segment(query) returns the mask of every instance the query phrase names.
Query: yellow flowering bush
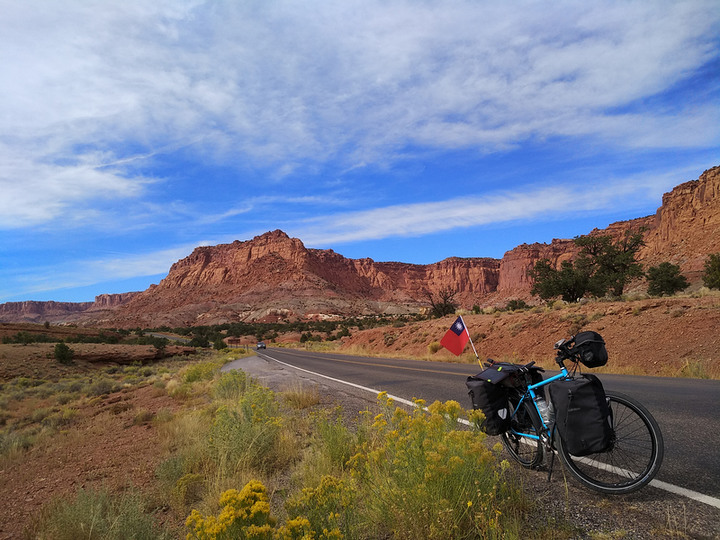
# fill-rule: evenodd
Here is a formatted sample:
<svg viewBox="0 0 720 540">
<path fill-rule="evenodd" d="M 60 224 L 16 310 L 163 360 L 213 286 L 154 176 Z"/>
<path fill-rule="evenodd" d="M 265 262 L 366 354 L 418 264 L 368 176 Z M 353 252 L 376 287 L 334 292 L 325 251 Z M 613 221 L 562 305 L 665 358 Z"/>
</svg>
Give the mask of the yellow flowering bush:
<svg viewBox="0 0 720 540">
<path fill-rule="evenodd" d="M 186 521 L 189 539 L 335 540 L 345 538 L 411 538 L 436 539 L 463 538 L 504 539 L 518 537 L 517 514 L 521 498 L 504 480 L 508 462 L 497 463 L 501 447 L 488 448 L 483 432 L 462 428 L 457 421 L 462 416 L 469 418 L 472 426 L 482 421 L 480 411 L 465 411 L 456 401 L 436 402 L 425 408 L 425 401 L 417 400 L 412 410 L 397 407 L 385 392 L 378 396 L 380 414 L 363 413 L 356 431 L 347 429 L 339 415 L 334 419 L 326 413 L 316 415 L 313 420 L 314 435 L 294 476 L 298 483 L 297 490 L 285 500 L 286 521 L 278 526 L 270 515 L 270 506 L 265 487 L 258 481 L 249 482 L 241 491 L 225 490 L 220 499 L 221 509 L 217 515 L 204 515 L 194 509 Z M 209 471 L 220 479 L 240 478 L 239 471 L 271 473 L 290 463 L 277 458 L 282 441 L 281 433 L 287 432 L 273 393 L 248 379 L 228 378 L 216 397 L 223 396 L 214 412 L 210 411 L 208 461 L 193 460 L 207 480 Z M 183 468 L 186 476 L 180 476 L 186 503 L 199 495 L 203 486 L 194 469 Z"/>
<path fill-rule="evenodd" d="M 215 374 L 220 369 L 220 364 L 216 362 L 209 361 L 205 362 L 199 362 L 189 366 L 182 371 L 183 383 L 192 383 L 204 380 L 212 380 Z"/>
<path fill-rule="evenodd" d="M 233 489 L 224 492 L 220 498 L 220 505 L 223 507 L 218 516 L 209 515 L 204 517 L 198 510 L 193 510 L 186 521 L 186 525 L 191 531 L 187 536 L 187 540 L 213 540 L 232 539 L 272 540 L 275 521 L 270 515 L 270 508 L 269 501 L 265 487 L 260 481 L 252 480 L 246 484 L 241 491 Z"/>
<path fill-rule="evenodd" d="M 502 471 L 497 467 L 495 454 L 483 444 L 485 436 L 479 432 L 460 430 L 457 421 L 464 411 L 456 401 L 434 402 L 425 411 L 424 402 L 417 400 L 413 412 L 393 407 L 393 401 L 383 393 L 378 396 L 383 411 L 373 419 L 365 442 L 350 461 L 352 474 L 362 487 L 362 496 L 357 498 L 366 506 L 368 522 L 383 524 L 395 538 L 434 538 L 443 539 L 468 535 L 491 538 L 500 534 L 501 522 L 495 509 L 509 493 L 502 479 Z"/>
<path fill-rule="evenodd" d="M 287 521 L 286 525 L 279 528 L 275 533 L 274 539 L 278 540 L 314 540 L 316 537 L 310 523 L 306 518 L 298 517 Z"/>
<path fill-rule="evenodd" d="M 287 500 L 286 507 L 289 515 L 307 520 L 312 530 L 320 532 L 318 539 L 324 539 L 343 538 L 352 527 L 354 514 L 355 489 L 349 484 L 349 480 L 344 480 L 334 476 L 327 475 L 322 477 L 318 486 L 314 488 L 305 488 L 297 495 Z"/>
</svg>

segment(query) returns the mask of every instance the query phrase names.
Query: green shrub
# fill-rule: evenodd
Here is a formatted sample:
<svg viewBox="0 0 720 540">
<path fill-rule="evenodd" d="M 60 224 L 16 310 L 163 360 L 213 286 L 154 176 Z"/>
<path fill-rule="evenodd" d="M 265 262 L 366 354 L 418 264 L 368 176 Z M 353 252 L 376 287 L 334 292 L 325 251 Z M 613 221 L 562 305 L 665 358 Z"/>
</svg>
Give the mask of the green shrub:
<svg viewBox="0 0 720 540">
<path fill-rule="evenodd" d="M 117 390 L 118 386 L 115 382 L 109 379 L 103 378 L 90 384 L 86 392 L 88 396 L 98 396 L 105 395 Z"/>
<path fill-rule="evenodd" d="M 138 372 L 139 375 L 146 378 L 150 377 L 155 374 L 154 373 L 154 369 L 151 367 L 147 366 L 139 369 Z"/>
<path fill-rule="evenodd" d="M 321 443 L 320 448 L 321 452 L 326 454 L 332 467 L 336 470 L 343 470 L 346 464 L 352 455 L 357 443 L 357 437 L 343 423 L 338 410 L 338 415 L 333 419 L 325 412 L 320 413 L 314 417 L 314 424 L 315 430 Z"/>
<path fill-rule="evenodd" d="M 72 408 L 63 408 L 61 411 L 54 412 L 43 419 L 43 424 L 55 429 L 69 426 L 74 422 L 77 415 L 77 410 Z"/>
<path fill-rule="evenodd" d="M 271 390 L 259 387 L 250 388 L 237 405 L 220 407 L 215 414 L 210 435 L 210 447 L 219 469 L 225 473 L 249 467 L 259 470 L 269 470 L 277 463 L 277 445 L 283 420 L 278 416 L 277 405 Z"/>
<path fill-rule="evenodd" d="M 61 341 L 55 345 L 54 350 L 54 356 L 56 360 L 62 364 L 66 365 L 71 364 L 74 354 L 74 350 L 69 347 L 68 345 Z"/>
<path fill-rule="evenodd" d="M 672 295 L 687 288 L 689 284 L 686 278 L 680 272 L 680 267 L 664 261 L 660 265 L 649 268 L 646 275 L 648 282 L 648 294 L 655 296 Z"/>
<path fill-rule="evenodd" d="M 720 253 L 709 254 L 709 258 L 705 261 L 703 279 L 705 286 L 711 289 L 720 289 Z"/>
<path fill-rule="evenodd" d="M 504 309 L 507 311 L 524 310 L 530 307 L 524 300 L 520 299 L 510 299 L 507 303 Z"/>
<path fill-rule="evenodd" d="M 0 457 L 12 455 L 17 452 L 21 452 L 31 447 L 34 442 L 32 434 L 13 431 L 0 431 Z"/>
<path fill-rule="evenodd" d="M 145 409 L 142 409 L 136 413 L 133 419 L 133 425 L 139 425 L 146 424 L 150 422 L 154 419 L 155 415 L 153 412 Z"/>
<path fill-rule="evenodd" d="M 37 408 L 32 411 L 30 418 L 32 422 L 37 423 L 41 422 L 52 413 L 52 409 L 48 408 Z"/>
<path fill-rule="evenodd" d="M 212 380 L 215 374 L 218 370 L 220 366 L 214 362 L 200 362 L 188 367 L 184 374 L 184 382 L 188 383 L 192 383 L 204 380 Z"/>
<path fill-rule="evenodd" d="M 428 350 L 429 354 L 434 354 L 438 352 L 442 347 L 442 346 L 439 342 L 435 341 L 428 345 Z"/>
</svg>

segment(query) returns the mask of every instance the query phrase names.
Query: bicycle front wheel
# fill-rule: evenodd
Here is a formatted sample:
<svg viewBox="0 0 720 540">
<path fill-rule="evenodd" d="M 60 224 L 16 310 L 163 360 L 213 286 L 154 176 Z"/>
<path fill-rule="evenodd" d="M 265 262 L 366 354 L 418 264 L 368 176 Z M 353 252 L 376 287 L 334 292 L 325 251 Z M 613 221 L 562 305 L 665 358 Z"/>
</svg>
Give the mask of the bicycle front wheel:
<svg viewBox="0 0 720 540">
<path fill-rule="evenodd" d="M 523 467 L 530 468 L 540 465 L 543 460 L 543 447 L 539 436 L 542 430 L 535 406 L 526 400 L 520 401 L 520 396 L 510 399 L 511 429 L 501 435 L 503 444 L 513 459 L 520 463 Z"/>
<path fill-rule="evenodd" d="M 591 489 L 608 494 L 624 494 L 638 490 L 650 482 L 659 470 L 664 456 L 664 443 L 658 424 L 645 407 L 635 400 L 623 394 L 612 392 L 606 392 L 611 412 L 614 432 L 614 441 L 608 451 L 580 457 L 569 454 L 560 440 L 558 444 L 558 453 L 567 470 L 580 482 Z"/>
</svg>

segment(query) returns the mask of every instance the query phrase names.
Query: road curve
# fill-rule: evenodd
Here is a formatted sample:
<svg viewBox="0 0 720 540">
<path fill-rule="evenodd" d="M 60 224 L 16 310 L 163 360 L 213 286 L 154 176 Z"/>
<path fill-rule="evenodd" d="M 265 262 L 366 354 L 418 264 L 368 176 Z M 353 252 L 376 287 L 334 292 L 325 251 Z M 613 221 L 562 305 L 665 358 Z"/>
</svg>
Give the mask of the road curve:
<svg viewBox="0 0 720 540">
<path fill-rule="evenodd" d="M 665 441 L 665 459 L 656 479 L 716 499 L 720 499 L 720 417 L 715 413 L 720 399 L 720 381 L 610 375 L 601 375 L 601 379 L 606 389 L 624 393 L 633 397 L 645 405 L 660 425 Z M 446 363 L 400 359 L 362 357 L 272 348 L 263 353 L 263 357 L 280 361 L 289 365 L 407 399 L 421 398 L 429 402 L 455 400 L 465 407 L 471 408 L 465 384 L 468 375 L 474 375 L 483 368 L 476 365 Z"/>
</svg>

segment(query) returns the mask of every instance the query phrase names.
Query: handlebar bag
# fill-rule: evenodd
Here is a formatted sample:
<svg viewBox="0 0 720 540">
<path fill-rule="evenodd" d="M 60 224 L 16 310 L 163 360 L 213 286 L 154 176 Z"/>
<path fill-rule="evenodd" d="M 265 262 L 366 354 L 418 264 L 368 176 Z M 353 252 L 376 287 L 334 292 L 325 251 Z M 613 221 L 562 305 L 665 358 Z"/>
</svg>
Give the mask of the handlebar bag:
<svg viewBox="0 0 720 540">
<path fill-rule="evenodd" d="M 599 333 L 592 331 L 579 332 L 575 337 L 575 343 L 572 352 L 579 353 L 580 360 L 587 368 L 592 368 L 604 366 L 608 360 L 608 355 L 604 341 Z"/>
<path fill-rule="evenodd" d="M 508 388 L 500 384 L 495 384 L 481 377 L 482 373 L 477 376 L 469 376 L 466 382 L 469 392 L 468 392 L 475 410 L 480 409 L 485 414 L 485 419 L 480 426 L 480 429 L 488 435 L 499 435 L 507 431 L 510 427 L 510 417 L 508 401 Z"/>
<path fill-rule="evenodd" d="M 581 377 L 574 379 L 557 381 L 548 385 L 550 398 L 555 409 L 556 419 L 555 423 L 564 447 L 571 454 L 577 456 L 586 456 L 591 454 L 605 452 L 611 448 L 614 440 L 611 412 L 602 384 L 595 375 L 586 374 Z"/>
</svg>

